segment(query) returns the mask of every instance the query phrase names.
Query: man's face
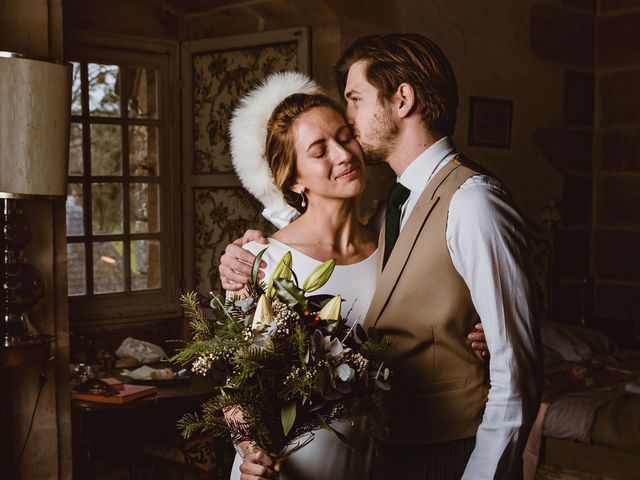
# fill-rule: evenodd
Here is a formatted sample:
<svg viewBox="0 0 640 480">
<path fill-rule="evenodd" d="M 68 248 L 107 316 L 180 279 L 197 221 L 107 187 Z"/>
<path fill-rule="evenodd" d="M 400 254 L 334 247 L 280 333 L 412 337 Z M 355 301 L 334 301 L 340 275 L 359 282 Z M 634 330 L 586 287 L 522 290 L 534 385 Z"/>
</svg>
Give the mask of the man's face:
<svg viewBox="0 0 640 480">
<path fill-rule="evenodd" d="M 374 163 L 385 161 L 391 152 L 399 132 L 398 120 L 394 117 L 390 103 L 380 100 L 377 89 L 367 81 L 365 70 L 367 65 L 365 61 L 360 61 L 353 64 L 349 70 L 344 95 L 347 102 L 347 120 L 354 130 L 357 139 L 360 143 L 369 162 Z"/>
</svg>

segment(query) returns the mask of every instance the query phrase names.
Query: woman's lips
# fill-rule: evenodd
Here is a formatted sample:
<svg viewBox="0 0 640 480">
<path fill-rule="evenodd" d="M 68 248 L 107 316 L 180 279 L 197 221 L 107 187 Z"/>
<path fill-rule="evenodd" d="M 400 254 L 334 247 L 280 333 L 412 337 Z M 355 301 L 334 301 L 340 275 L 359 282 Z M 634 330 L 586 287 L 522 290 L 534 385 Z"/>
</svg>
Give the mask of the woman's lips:
<svg viewBox="0 0 640 480">
<path fill-rule="evenodd" d="M 336 176 L 336 179 L 350 179 L 355 177 L 359 175 L 360 171 L 360 167 L 354 166 L 352 167 L 340 174 Z"/>
</svg>

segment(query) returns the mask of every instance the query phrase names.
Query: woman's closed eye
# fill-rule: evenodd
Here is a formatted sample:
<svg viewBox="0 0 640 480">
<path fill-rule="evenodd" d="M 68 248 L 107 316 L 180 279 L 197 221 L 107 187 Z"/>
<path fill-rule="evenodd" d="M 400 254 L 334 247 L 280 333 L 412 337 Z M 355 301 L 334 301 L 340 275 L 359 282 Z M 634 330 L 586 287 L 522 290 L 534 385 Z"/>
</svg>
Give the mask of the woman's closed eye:
<svg viewBox="0 0 640 480">
<path fill-rule="evenodd" d="M 319 138 L 311 143 L 307 148 L 306 152 L 309 157 L 320 158 L 324 156 L 326 152 L 326 140 L 323 138 Z"/>
<path fill-rule="evenodd" d="M 318 146 L 314 147 L 310 153 L 310 155 L 314 158 L 321 158 L 325 156 L 326 154 L 326 148 L 323 144 L 323 146 Z"/>
</svg>

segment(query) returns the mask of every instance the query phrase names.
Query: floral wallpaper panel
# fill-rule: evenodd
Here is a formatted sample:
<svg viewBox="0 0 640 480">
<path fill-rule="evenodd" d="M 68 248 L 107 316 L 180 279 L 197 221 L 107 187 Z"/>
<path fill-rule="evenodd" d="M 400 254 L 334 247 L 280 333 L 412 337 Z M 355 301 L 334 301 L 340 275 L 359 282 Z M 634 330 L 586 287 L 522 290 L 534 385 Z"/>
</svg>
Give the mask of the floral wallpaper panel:
<svg viewBox="0 0 640 480">
<path fill-rule="evenodd" d="M 264 229 L 266 236 L 274 233 L 274 227 L 261 215 L 262 205 L 243 189 L 238 187 L 226 188 L 194 188 L 195 229 L 195 282 L 197 291 L 208 297 L 208 292 L 220 293 L 221 289 L 218 271 L 218 265 L 221 254 L 228 243 L 242 236 L 247 229 Z"/>
<path fill-rule="evenodd" d="M 233 173 L 229 152 L 228 126 L 231 113 L 240 98 L 269 74 L 281 71 L 298 69 L 298 50 L 296 41 L 272 45 L 241 48 L 193 55 L 193 108 L 194 122 L 193 141 L 194 155 L 193 174 L 220 174 Z"/>
</svg>

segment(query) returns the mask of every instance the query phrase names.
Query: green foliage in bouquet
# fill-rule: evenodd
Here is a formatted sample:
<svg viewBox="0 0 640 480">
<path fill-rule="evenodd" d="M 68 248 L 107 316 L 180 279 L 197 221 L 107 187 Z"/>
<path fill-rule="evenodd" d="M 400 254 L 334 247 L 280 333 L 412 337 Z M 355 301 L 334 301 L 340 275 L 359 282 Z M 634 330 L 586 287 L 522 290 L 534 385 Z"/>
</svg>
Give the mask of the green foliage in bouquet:
<svg viewBox="0 0 640 480">
<path fill-rule="evenodd" d="M 353 422 L 365 416 L 367 429 L 373 434 L 385 427 L 379 400 L 380 391 L 389 390 L 390 373 L 385 364 L 389 343 L 372 329 L 366 334 L 360 325 L 349 328 L 341 315 L 341 296 L 308 295 L 324 285 L 333 272 L 335 260 L 324 262 L 312 271 L 301 287 L 292 268 L 292 258 L 289 252 L 283 256 L 267 283 L 256 281 L 263 251 L 257 255 L 246 295 L 233 295 L 224 302 L 215 296 L 211 302 L 216 317 L 211 321 L 201 307 L 194 292 L 183 295 L 181 301 L 193 332 L 193 339 L 171 360 L 181 364 L 192 363 L 193 372 L 218 378 L 217 387 L 220 391 L 203 404 L 200 412 L 185 415 L 178 423 L 185 438 L 199 432 L 230 439 L 235 443 L 251 441 L 277 458 L 282 458 L 305 445 L 313 438 L 313 431 L 324 428 L 332 431 L 343 440 L 342 435 L 330 426 L 333 421 Z"/>
</svg>

